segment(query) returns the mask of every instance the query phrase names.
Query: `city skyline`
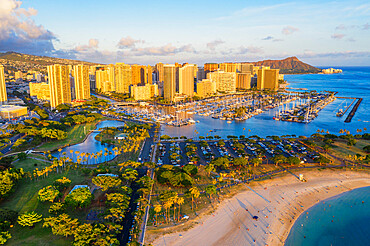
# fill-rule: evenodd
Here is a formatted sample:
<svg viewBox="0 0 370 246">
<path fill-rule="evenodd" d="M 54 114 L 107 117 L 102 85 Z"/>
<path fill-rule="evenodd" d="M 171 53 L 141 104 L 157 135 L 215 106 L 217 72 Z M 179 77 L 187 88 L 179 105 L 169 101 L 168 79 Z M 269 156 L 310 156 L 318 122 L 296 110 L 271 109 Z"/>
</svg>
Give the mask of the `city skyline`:
<svg viewBox="0 0 370 246">
<path fill-rule="evenodd" d="M 27 1 L 3 0 L 0 9 L 0 18 L 5 25 L 0 25 L 0 52 L 13 51 L 31 54 L 76 59 L 101 63 L 111 63 L 122 62 L 130 64 L 145 64 L 185 62 L 200 64 L 207 62 L 243 62 L 267 59 L 280 59 L 290 56 L 296 56 L 300 59 L 317 66 L 366 65 L 370 63 L 370 52 L 367 42 L 370 36 L 370 27 L 369 23 L 370 5 L 365 1 L 324 1 L 313 1 L 303 3 L 286 1 L 282 2 L 266 1 L 262 4 L 234 0 L 232 5 L 219 1 L 205 1 L 199 2 L 191 1 L 176 3 L 168 1 L 135 3 L 124 1 L 110 1 L 110 4 L 92 0 L 87 4 L 69 1 L 58 2 L 52 1 Z"/>
</svg>

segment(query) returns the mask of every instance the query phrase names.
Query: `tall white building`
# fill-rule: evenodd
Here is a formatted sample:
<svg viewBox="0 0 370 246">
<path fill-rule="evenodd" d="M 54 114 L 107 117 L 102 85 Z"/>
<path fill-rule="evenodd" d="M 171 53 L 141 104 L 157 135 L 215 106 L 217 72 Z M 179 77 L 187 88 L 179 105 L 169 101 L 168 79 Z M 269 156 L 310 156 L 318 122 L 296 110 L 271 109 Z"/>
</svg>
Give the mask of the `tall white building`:
<svg viewBox="0 0 370 246">
<path fill-rule="evenodd" d="M 89 66 L 83 65 L 75 65 L 73 69 L 74 84 L 75 92 L 75 96 L 76 100 L 82 100 L 89 99 L 90 97 L 90 83 L 89 70 Z"/>
<path fill-rule="evenodd" d="M 0 67 L 0 104 L 6 104 L 7 102 L 7 94 L 6 90 L 5 77 L 4 68 L 1 64 Z"/>
</svg>

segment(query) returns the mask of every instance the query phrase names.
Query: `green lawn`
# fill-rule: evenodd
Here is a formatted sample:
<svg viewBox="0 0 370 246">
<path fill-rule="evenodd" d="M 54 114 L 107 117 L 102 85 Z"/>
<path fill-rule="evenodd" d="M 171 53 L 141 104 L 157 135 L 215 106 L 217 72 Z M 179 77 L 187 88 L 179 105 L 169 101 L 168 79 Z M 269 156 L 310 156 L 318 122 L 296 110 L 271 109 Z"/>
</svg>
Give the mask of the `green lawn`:
<svg viewBox="0 0 370 246">
<path fill-rule="evenodd" d="M 37 196 L 39 190 L 44 187 L 52 184 L 55 180 L 64 176 L 68 177 L 72 181 L 71 186 L 72 187 L 77 184 L 88 184 L 92 178 L 84 176 L 76 170 L 70 170 L 59 174 L 54 173 L 49 175 L 48 177 L 37 181 L 29 181 L 23 180 L 18 186 L 14 193 L 4 201 L 0 202 L 0 207 L 17 211 L 21 213 L 33 211 L 43 215 L 43 217 L 49 217 L 48 208 L 49 210 L 50 203 L 42 203 L 38 201 Z M 38 223 L 33 229 L 22 227 L 16 223 L 10 232 L 12 237 L 6 245 L 70 245 L 72 241 L 57 236 L 53 236 L 50 229 L 42 228 L 42 223 Z M 88 210 L 79 210 L 73 211 L 67 211 L 67 213 L 83 222 L 86 217 Z"/>
<path fill-rule="evenodd" d="M 32 159 L 33 158 L 28 158 L 24 160 L 17 160 L 12 163 L 16 168 L 23 168 L 23 169 L 25 172 L 32 171 L 37 168 L 40 170 L 50 165 L 50 164 L 51 163 L 38 160 Z M 38 156 L 37 158 L 39 158 Z"/>
<path fill-rule="evenodd" d="M 70 145 L 76 144 L 81 142 L 89 132 L 90 130 L 94 130 L 96 126 L 96 123 L 88 123 L 86 124 L 76 125 L 70 128 L 68 132 L 67 133 L 67 138 L 63 140 L 59 141 L 55 141 L 43 144 L 42 146 L 37 149 L 37 150 L 42 151 L 53 151 L 65 146 Z"/>
<path fill-rule="evenodd" d="M 363 147 L 370 144 L 370 141 L 366 140 L 358 140 L 356 144 L 353 146 L 349 146 L 347 145 L 347 141 L 340 141 L 336 140 L 333 145 L 332 152 L 333 150 L 333 154 L 343 158 L 348 158 L 348 155 L 354 155 L 359 154 L 363 156 L 366 156 L 367 154 L 364 150 L 363 152 Z"/>
</svg>

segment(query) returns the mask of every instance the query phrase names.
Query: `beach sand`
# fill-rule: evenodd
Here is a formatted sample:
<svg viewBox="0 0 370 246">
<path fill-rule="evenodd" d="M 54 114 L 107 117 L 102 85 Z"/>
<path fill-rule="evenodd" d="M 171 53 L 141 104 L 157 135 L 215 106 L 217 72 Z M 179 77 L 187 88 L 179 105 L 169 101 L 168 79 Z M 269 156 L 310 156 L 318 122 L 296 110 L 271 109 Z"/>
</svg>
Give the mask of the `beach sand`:
<svg viewBox="0 0 370 246">
<path fill-rule="evenodd" d="M 188 245 L 204 246 L 213 245 L 258 245 L 262 246 L 269 245 L 283 245 L 295 220 L 299 217 L 299 215 L 310 207 L 323 200 L 353 189 L 368 186 L 370 186 L 370 175 L 366 172 L 361 172 L 338 170 L 314 170 L 301 172 L 307 180 L 307 182 L 300 182 L 297 177 L 290 174 L 280 177 L 276 177 L 270 180 L 255 182 L 248 186 L 248 190 L 240 193 L 229 199 L 222 201 L 214 213 L 195 219 L 200 223 L 196 226 L 186 231 L 162 235 L 151 244 L 156 245 Z M 254 216 L 259 216 L 257 221 L 252 218 Z"/>
</svg>

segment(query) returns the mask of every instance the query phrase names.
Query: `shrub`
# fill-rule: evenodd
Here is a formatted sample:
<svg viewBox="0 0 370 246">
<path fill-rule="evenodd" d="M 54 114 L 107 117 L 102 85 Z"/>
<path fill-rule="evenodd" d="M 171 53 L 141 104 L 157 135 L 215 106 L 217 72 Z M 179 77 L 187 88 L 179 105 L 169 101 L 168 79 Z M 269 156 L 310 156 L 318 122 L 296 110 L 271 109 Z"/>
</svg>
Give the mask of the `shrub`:
<svg viewBox="0 0 370 246">
<path fill-rule="evenodd" d="M 41 221 L 42 221 L 42 215 L 35 213 L 37 212 L 31 211 L 33 212 L 28 212 L 23 214 L 18 217 L 18 224 L 20 224 L 22 226 L 27 226 L 31 227 L 35 224 Z"/>
<path fill-rule="evenodd" d="M 53 186 L 49 185 L 49 186 L 43 188 L 39 190 L 38 195 L 38 199 L 42 202 L 47 202 L 45 201 L 53 202 L 59 196 L 60 192 Z"/>
<path fill-rule="evenodd" d="M 58 214 L 64 211 L 65 209 L 65 207 L 63 203 L 58 202 L 51 204 L 51 205 L 49 209 L 49 213 L 54 214 Z"/>
<path fill-rule="evenodd" d="M 72 207 L 86 207 L 90 205 L 93 197 L 92 196 L 92 195 L 88 188 L 84 187 L 82 188 L 78 188 L 76 189 L 66 196 L 65 200 L 65 204 Z"/>
<path fill-rule="evenodd" d="M 71 184 L 71 180 L 65 177 L 62 177 L 62 178 L 55 180 L 54 185 L 57 190 L 62 191 L 66 189 Z"/>
</svg>

